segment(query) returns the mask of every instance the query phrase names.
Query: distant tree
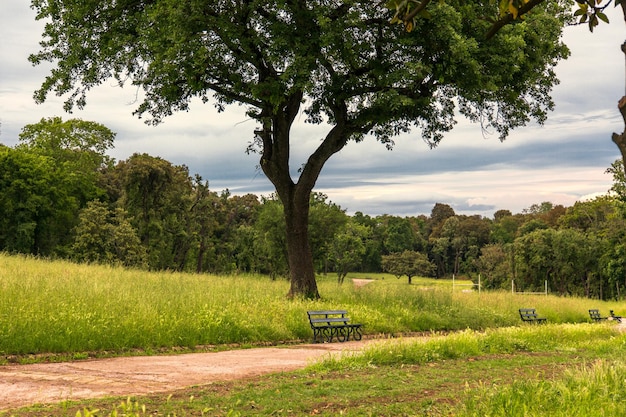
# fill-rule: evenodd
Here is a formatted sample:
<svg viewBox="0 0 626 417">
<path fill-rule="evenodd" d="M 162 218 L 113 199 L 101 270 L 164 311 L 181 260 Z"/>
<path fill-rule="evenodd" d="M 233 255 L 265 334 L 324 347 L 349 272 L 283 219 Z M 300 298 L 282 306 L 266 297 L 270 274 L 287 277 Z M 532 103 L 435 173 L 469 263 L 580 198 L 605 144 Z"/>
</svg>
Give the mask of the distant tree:
<svg viewBox="0 0 626 417">
<path fill-rule="evenodd" d="M 412 283 L 412 278 L 416 276 L 431 276 L 434 270 L 434 265 L 430 262 L 425 254 L 413 251 L 405 251 L 401 253 L 395 253 L 383 256 L 382 261 L 383 269 L 388 272 L 393 274 L 398 278 L 402 276 L 407 276 L 409 285 Z"/>
<path fill-rule="evenodd" d="M 424 215 L 420 215 L 418 216 L 412 216 L 406 218 L 409 222 L 413 230 L 414 239 L 415 239 L 414 245 L 414 249 L 418 251 L 422 252 L 427 250 L 428 240 L 428 217 Z"/>
<path fill-rule="evenodd" d="M 491 220 L 476 215 L 474 216 L 454 216 L 448 217 L 439 228 L 438 237 L 431 238 L 430 253 L 432 258 L 435 260 L 438 267 L 438 277 L 448 273 L 457 274 L 461 272 L 470 273 L 474 272 L 474 260 L 479 256 L 481 247 L 489 243 L 490 239 Z"/>
<path fill-rule="evenodd" d="M 238 227 L 242 225 L 249 226 L 253 225 L 258 215 L 258 211 L 260 207 L 260 203 L 259 199 L 256 195 L 248 193 L 244 195 L 232 195 L 228 194 L 227 203 L 228 201 L 228 222 Z"/>
<path fill-rule="evenodd" d="M 607 246 L 600 259 L 600 264 L 602 269 L 602 273 L 606 278 L 606 284 L 599 289 L 599 298 L 604 299 L 623 299 L 626 288 L 626 238 L 624 235 L 624 224 L 621 229 L 615 230 L 620 232 L 618 238 L 611 238 Z"/>
<path fill-rule="evenodd" d="M 612 192 L 622 201 L 626 202 L 626 179 L 624 163 L 622 160 L 616 160 L 610 165 L 612 166 L 605 171 L 613 175 L 613 183 L 610 190 Z"/>
<path fill-rule="evenodd" d="M 70 230 L 73 226 L 79 209 L 78 201 L 73 193 L 71 172 L 57 169 L 57 163 L 53 158 L 31 152 L 26 149 L 15 149 L 3 146 L 0 150 L 0 214 L 0 250 L 14 252 L 46 256 L 65 255 L 66 246 L 70 243 Z"/>
<path fill-rule="evenodd" d="M 495 221 L 499 221 L 505 218 L 512 216 L 512 212 L 510 210 L 502 209 L 501 210 L 497 210 L 494 214 L 494 219 Z"/>
<path fill-rule="evenodd" d="M 500 289 L 507 288 L 510 283 L 512 269 L 510 251 L 509 246 L 499 243 L 497 244 L 490 244 L 481 248 L 481 254 L 474 262 L 477 270 L 481 275 L 481 284 L 484 289 Z"/>
<path fill-rule="evenodd" d="M 19 142 L 16 148 L 25 149 L 30 152 L 53 158 L 55 162 L 55 169 L 66 173 L 66 186 L 78 200 L 81 207 L 93 199 L 103 197 L 104 191 L 99 186 L 99 176 L 102 169 L 111 166 L 113 160 L 106 154 L 113 146 L 115 135 L 111 130 L 99 123 L 74 119 L 64 121 L 59 117 L 44 118 L 38 123 L 26 125 L 22 130 L 19 136 Z"/>
<path fill-rule="evenodd" d="M 371 236 L 365 243 L 365 253 L 362 259 L 362 263 L 360 267 L 360 271 L 377 272 L 382 270 L 381 261 L 381 257 L 383 253 L 384 227 L 383 223 L 378 216 L 374 218 L 357 211 L 353 217 L 352 215 L 352 220 L 358 224 L 367 227 L 371 232 Z"/>
<path fill-rule="evenodd" d="M 309 236 L 313 259 L 318 271 L 323 272 L 327 271 L 327 262 L 329 255 L 330 248 L 334 236 L 344 228 L 348 221 L 348 216 L 343 208 L 329 200 L 326 194 L 314 192 L 311 196 L 309 222 Z"/>
<path fill-rule="evenodd" d="M 452 274 L 459 274 L 459 268 L 462 252 L 465 248 L 463 236 L 460 227 L 460 220 L 459 216 L 453 216 L 446 219 L 443 224 L 440 232 L 441 238 L 437 241 L 439 245 L 448 244 L 450 248 L 445 248 L 442 246 L 441 250 L 445 250 L 447 252 L 452 253 L 452 265 L 449 266 Z"/>
<path fill-rule="evenodd" d="M 103 125 L 95 122 L 72 119 L 65 121 L 60 117 L 53 117 L 49 118 L 42 118 L 38 123 L 25 125 L 19 136 L 19 147 L 25 147 L 32 151 L 54 157 L 60 162 L 71 162 L 76 165 L 94 170 L 109 165 L 112 159 L 106 154 L 114 146 L 115 133 Z"/>
<path fill-rule="evenodd" d="M 398 253 L 407 250 L 411 251 L 417 249 L 418 241 L 416 234 L 409 219 L 393 216 L 388 216 L 385 223 L 386 229 L 385 238 L 383 244 L 386 253 Z"/>
<path fill-rule="evenodd" d="M 330 245 L 329 256 L 337 274 L 339 284 L 342 284 L 347 273 L 353 268 L 359 265 L 362 261 L 363 256 L 366 252 L 365 242 L 371 233 L 371 230 L 366 226 L 361 225 L 353 221 L 349 221 L 345 226 L 343 230 L 335 235 Z"/>
<path fill-rule="evenodd" d="M 198 273 L 204 272 L 206 264 L 205 259 L 213 244 L 212 238 L 219 226 L 220 219 L 216 215 L 220 201 L 217 193 L 210 191 L 208 182 L 204 181 L 201 176 L 196 175 L 192 180 L 192 189 L 191 204 L 189 210 L 189 217 L 190 225 L 188 231 L 192 236 L 191 241 L 190 255 L 195 263 L 193 270 Z"/>
<path fill-rule="evenodd" d="M 250 194 L 240 196 L 231 194 L 230 190 L 223 190 L 216 198 L 210 197 L 210 207 L 207 207 L 207 214 L 209 218 L 199 219 L 200 223 L 207 224 L 211 222 L 213 226 L 209 236 L 201 236 L 205 243 L 209 243 L 211 251 L 207 253 L 206 264 L 206 269 L 216 273 L 236 273 L 240 271 L 249 271 L 255 267 L 253 247 L 245 245 L 254 235 L 253 226 L 257 219 L 260 207 L 260 203 L 257 196 Z"/>
<path fill-rule="evenodd" d="M 429 239 L 434 239 L 440 237 L 441 229 L 444 223 L 447 219 L 456 215 L 453 208 L 446 204 L 440 203 L 436 203 L 431 211 L 431 214 L 429 220 Z"/>
<path fill-rule="evenodd" d="M 600 280 L 602 280 L 600 263 L 599 261 L 604 250 L 603 246 L 605 242 L 594 233 L 584 233 L 575 229 L 560 229 L 555 232 L 552 242 L 552 248 L 554 255 L 554 270 L 551 285 L 560 293 L 588 297 L 599 297 Z"/>
<path fill-rule="evenodd" d="M 490 239 L 493 243 L 509 244 L 513 243 L 514 239 L 516 238 L 519 227 L 524 221 L 524 215 L 512 215 L 510 211 L 506 210 L 505 211 L 501 210 L 494 217 L 494 221 L 491 226 Z"/>
<path fill-rule="evenodd" d="M 117 166 L 123 190 L 121 201 L 122 207 L 127 211 L 143 245 L 147 250 L 149 267 L 155 269 L 163 269 L 182 270 L 187 261 L 192 239 L 188 222 L 189 210 L 193 203 L 192 181 L 186 166 L 176 166 L 165 160 L 145 154 L 134 154 L 125 161 L 120 162 Z"/>
<path fill-rule="evenodd" d="M 461 252 L 461 263 L 458 271 L 469 274 L 475 272 L 474 266 L 474 262 L 480 254 L 480 249 L 491 242 L 490 236 L 492 221 L 479 215 L 473 215 L 469 216 L 460 216 L 459 230 L 462 247 Z"/>
<path fill-rule="evenodd" d="M 318 271 L 326 271 L 326 264 L 328 260 L 330 246 L 334 235 L 342 230 L 348 221 L 348 217 L 340 206 L 328 200 L 328 196 L 322 193 L 312 193 L 310 206 L 309 227 L 312 253 L 315 254 L 314 262 L 318 267 Z M 277 248 L 272 248 L 271 252 L 276 254 L 280 252 L 286 255 L 285 249 L 279 248 L 286 245 L 286 226 L 284 220 L 284 207 L 277 195 L 272 195 L 264 199 L 260 212 L 258 223 L 255 227 L 259 230 L 263 240 L 272 247 L 278 244 Z M 262 250 L 266 252 L 270 247 Z M 282 255 L 276 259 L 283 259 Z"/>
<path fill-rule="evenodd" d="M 596 198 L 592 200 L 575 202 L 573 206 L 567 208 L 565 214 L 559 218 L 559 226 L 563 228 L 571 228 L 583 231 L 597 231 L 604 230 L 609 222 L 616 217 L 619 217 L 619 202 L 615 197 L 606 195 Z"/>
<path fill-rule="evenodd" d="M 259 211 L 259 215 L 254 227 L 256 231 L 255 246 L 255 253 L 261 266 L 260 271 L 267 273 L 273 278 L 280 276 L 286 276 L 288 271 L 286 247 L 286 235 L 285 224 L 282 205 L 278 199 L 270 197 L 262 199 L 262 204 Z"/>
<path fill-rule="evenodd" d="M 431 238 L 429 242 L 429 253 L 435 265 L 436 277 L 440 278 L 445 276 L 449 273 L 451 273 L 451 260 L 454 261 L 454 255 L 452 252 L 452 247 L 450 239 L 446 237 L 440 237 L 438 238 Z"/>
<path fill-rule="evenodd" d="M 554 292 L 565 295 L 591 296 L 598 293 L 601 279 L 599 275 L 601 271 L 599 260 L 603 251 L 603 242 L 594 234 L 587 234 L 575 229 L 538 229 L 516 239 L 514 245 L 516 281 L 522 283 L 526 289 L 541 289 L 546 279 Z"/>
<path fill-rule="evenodd" d="M 258 272 L 260 267 L 255 250 L 254 242 L 257 236 L 252 225 L 241 224 L 236 227 L 232 236 L 234 252 L 233 257 L 236 263 L 237 271 L 244 272 Z"/>
<path fill-rule="evenodd" d="M 81 262 L 91 262 L 111 264 L 117 264 L 130 267 L 147 267 L 147 254 L 138 237 L 122 209 L 118 208 L 113 211 L 109 210 L 105 204 L 97 201 L 92 201 L 79 213 L 79 222 L 73 231 L 74 235 L 74 242 L 71 249 L 71 258 Z"/>
<path fill-rule="evenodd" d="M 490 2 L 431 2 L 430 19 L 421 19 L 412 26 L 412 33 L 389 23 L 394 13 L 372 1 L 331 2 L 323 1 L 280 2 L 218 1 L 198 3 L 190 2 L 154 2 L 139 0 L 131 3 L 109 0 L 33 0 L 38 19 L 46 20 L 42 50 L 29 58 L 34 63 L 53 62 L 53 68 L 35 97 L 41 103 L 50 92 L 69 96 L 64 107 L 85 106 L 87 91 L 113 77 L 121 84 L 127 81 L 145 89 L 144 100 L 136 110 L 139 115 L 150 113 L 154 124 L 176 111 L 189 109 L 190 99 L 197 97 L 209 102 L 211 94 L 219 111 L 233 103 L 243 104 L 258 126 L 250 149 L 260 152 L 260 167 L 273 184 L 284 205 L 291 295 L 319 298 L 308 235 L 310 195 L 326 161 L 352 141 L 360 141 L 369 133 L 391 148 L 394 137 L 416 127 L 432 147 L 454 126 L 456 114 L 462 114 L 505 137 L 511 129 L 524 125 L 532 119 L 542 122 L 553 105 L 549 92 L 557 82 L 553 67 L 569 53 L 560 40 L 567 9 L 551 1 L 545 8 L 535 7 L 522 23 L 508 26 L 486 43 L 483 35 L 491 25 L 482 17 L 495 11 Z M 298 179 L 292 178 L 291 126 L 302 113 L 309 123 L 330 123 L 327 134 L 301 167 Z"/>
<path fill-rule="evenodd" d="M 524 288 L 524 291 L 543 290 L 544 281 L 550 279 L 554 266 L 552 250 L 552 239 L 554 231 L 546 229 L 536 229 L 517 238 L 514 243 L 515 269 L 516 273 L 515 282 L 518 288 Z"/>
<path fill-rule="evenodd" d="M 538 230 L 548 229 L 549 227 L 546 222 L 540 219 L 535 218 L 531 218 L 521 225 L 518 230 L 518 236 L 523 236 L 532 232 Z"/>
<path fill-rule="evenodd" d="M 554 204 L 551 202 L 546 201 L 539 204 L 536 203 L 522 210 L 522 214 L 527 214 L 538 215 L 547 213 L 554 208 Z"/>
</svg>

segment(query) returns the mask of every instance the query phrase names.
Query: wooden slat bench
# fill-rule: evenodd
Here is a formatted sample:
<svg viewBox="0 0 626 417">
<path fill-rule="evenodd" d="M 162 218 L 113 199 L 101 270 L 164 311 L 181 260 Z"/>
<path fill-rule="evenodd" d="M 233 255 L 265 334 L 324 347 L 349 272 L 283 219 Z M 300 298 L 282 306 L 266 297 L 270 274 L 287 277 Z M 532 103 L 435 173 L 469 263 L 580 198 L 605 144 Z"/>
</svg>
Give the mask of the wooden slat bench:
<svg viewBox="0 0 626 417">
<path fill-rule="evenodd" d="M 600 322 L 608 319 L 608 317 L 602 317 L 598 309 L 590 309 L 588 310 L 590 318 L 595 322 Z"/>
<path fill-rule="evenodd" d="M 535 309 L 533 308 L 520 308 L 519 311 L 520 317 L 522 321 L 537 324 L 546 323 L 547 319 L 546 318 L 538 317 L 538 316 Z"/>
<path fill-rule="evenodd" d="M 362 336 L 361 330 L 362 324 L 351 323 L 346 310 L 317 310 L 307 312 L 310 324 L 313 331 L 313 343 L 326 342 L 332 342 L 333 338 L 340 342 L 348 341 L 352 335 L 353 340 L 361 340 Z"/>
<path fill-rule="evenodd" d="M 599 309 L 588 309 L 591 320 L 595 322 L 600 322 L 606 320 L 614 320 L 620 323 L 621 323 L 622 316 L 617 316 L 615 315 L 613 310 L 610 310 L 610 315 L 607 317 L 602 317 L 600 314 Z"/>
<path fill-rule="evenodd" d="M 610 314 L 609 318 L 615 320 L 620 323 L 622 322 L 622 318 L 621 316 L 617 316 L 615 315 L 613 310 L 610 310 Z"/>
</svg>

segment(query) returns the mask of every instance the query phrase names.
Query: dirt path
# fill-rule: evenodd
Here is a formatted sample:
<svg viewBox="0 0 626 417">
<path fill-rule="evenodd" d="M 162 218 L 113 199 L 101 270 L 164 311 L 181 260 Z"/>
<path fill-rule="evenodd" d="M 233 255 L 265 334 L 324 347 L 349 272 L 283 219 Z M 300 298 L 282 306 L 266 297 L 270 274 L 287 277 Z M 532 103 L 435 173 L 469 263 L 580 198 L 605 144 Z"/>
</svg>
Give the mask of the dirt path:
<svg viewBox="0 0 626 417">
<path fill-rule="evenodd" d="M 109 396 L 122 396 L 166 392 L 191 386 L 299 369 L 326 355 L 336 355 L 358 351 L 368 344 L 381 343 L 380 338 L 356 342 L 294 345 L 282 347 L 257 348 L 209 353 L 198 353 L 163 356 L 124 357 L 71 362 L 0 366 L 0 411 L 31 405 Z M 626 331 L 626 321 L 619 325 L 620 330 Z M 408 340 L 400 338 L 395 341 Z"/>
<path fill-rule="evenodd" d="M 164 356 L 126 357 L 58 363 L 0 366 L 0 411 L 36 404 L 53 403 L 68 400 L 165 392 L 200 384 L 242 378 L 270 373 L 300 369 L 325 355 L 336 355 L 345 352 L 357 351 L 365 345 L 377 340 L 355 342 L 295 345 L 286 347 L 270 347 L 208 353 L 199 353 Z"/>
</svg>

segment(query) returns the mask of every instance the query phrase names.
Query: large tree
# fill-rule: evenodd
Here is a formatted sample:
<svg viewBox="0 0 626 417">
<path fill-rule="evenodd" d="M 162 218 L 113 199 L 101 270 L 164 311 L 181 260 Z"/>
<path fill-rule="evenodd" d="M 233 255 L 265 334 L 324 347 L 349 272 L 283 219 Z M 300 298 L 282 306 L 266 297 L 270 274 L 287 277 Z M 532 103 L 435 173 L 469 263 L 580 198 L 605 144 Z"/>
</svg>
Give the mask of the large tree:
<svg viewBox="0 0 626 417">
<path fill-rule="evenodd" d="M 453 126 L 458 112 L 505 137 L 511 128 L 522 126 L 532 119 L 542 122 L 553 105 L 549 92 L 557 81 L 552 68 L 569 53 L 560 40 L 569 1 L 552 0 L 541 3 L 520 24 L 504 26 L 487 42 L 484 35 L 492 25 L 482 17 L 498 15 L 496 2 L 445 1 L 429 3 L 429 19 L 418 19 L 409 34 L 402 26 L 389 24 L 394 13 L 374 0 L 355 0 L 31 0 L 39 19 L 47 20 L 40 52 L 31 56 L 32 63 L 52 62 L 55 66 L 36 94 L 37 101 L 44 101 L 49 92 L 67 96 L 66 109 L 85 106 L 87 91 L 111 78 L 141 86 L 146 94 L 136 113 L 151 115 L 149 122 L 156 124 L 175 111 L 187 110 L 192 97 L 213 102 L 220 111 L 233 102 L 245 105 L 249 116 L 259 123 L 250 148 L 260 153 L 260 165 L 283 203 L 287 230 L 288 260 L 291 282 L 290 295 L 318 296 L 308 235 L 309 198 L 325 162 L 352 141 L 360 141 L 369 133 L 391 148 L 394 136 L 418 128 L 426 142 L 434 147 Z M 328 132 L 305 162 L 290 160 L 291 127 L 301 113 L 309 123 L 328 123 Z"/>
</svg>

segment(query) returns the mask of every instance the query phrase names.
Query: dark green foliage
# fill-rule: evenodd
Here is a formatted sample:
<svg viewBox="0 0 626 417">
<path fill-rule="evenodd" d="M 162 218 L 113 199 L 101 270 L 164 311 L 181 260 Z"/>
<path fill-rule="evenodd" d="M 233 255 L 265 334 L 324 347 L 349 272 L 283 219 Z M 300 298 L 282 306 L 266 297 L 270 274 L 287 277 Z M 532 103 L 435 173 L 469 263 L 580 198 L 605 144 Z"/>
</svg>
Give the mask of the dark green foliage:
<svg viewBox="0 0 626 417">
<path fill-rule="evenodd" d="M 147 267 L 147 256 L 145 247 L 141 243 L 136 231 L 127 219 L 124 211 L 119 208 L 114 211 L 109 210 L 104 203 L 92 201 L 80 212 L 79 223 L 74 230 L 74 242 L 71 248 L 71 258 L 81 262 L 92 262 L 110 264 L 117 264 L 132 267 Z"/>
<path fill-rule="evenodd" d="M 104 153 L 112 144 L 113 134 L 102 126 L 76 120 L 65 122 L 55 118 L 25 127 L 19 146 L 12 148 L 0 145 L 0 250 L 154 269 L 223 273 L 260 272 L 276 277 L 288 275 L 287 229 L 282 201 L 275 196 L 260 201 L 255 195 L 236 196 L 227 191 L 216 194 L 200 176 L 191 177 L 186 166 L 176 166 L 160 158 L 138 153 L 115 165 Z M 340 283 L 349 271 L 374 272 L 387 271 L 408 277 L 431 274 L 435 263 L 437 276 L 443 278 L 453 274 L 466 275 L 473 279 L 480 273 L 484 288 L 508 288 L 513 277 L 519 290 L 542 290 L 547 279 L 550 292 L 606 299 L 621 298 L 626 290 L 626 213 L 622 196 L 608 195 L 565 208 L 548 202 L 533 205 L 517 215 L 505 210 L 498 211 L 492 220 L 476 216 L 456 215 L 450 205 L 437 203 L 430 216 L 404 217 L 385 215 L 373 217 L 357 212 L 352 218 L 323 194 L 313 193 L 310 200 L 309 233 L 311 250 L 318 272 L 337 273 Z M 619 192 L 623 178 L 616 174 L 614 190 Z M 621 173 L 617 162 L 611 169 Z"/>
<path fill-rule="evenodd" d="M 5 251 L 48 256 L 65 252 L 65 247 L 69 242 L 69 231 L 74 224 L 75 215 L 79 208 L 78 199 L 72 193 L 71 182 L 67 181 L 69 172 L 60 169 L 51 157 L 31 153 L 26 150 L 4 147 L 0 149 L 0 220 L 0 249 Z"/>
<path fill-rule="evenodd" d="M 369 227 L 358 224 L 354 221 L 348 221 L 343 230 L 334 235 L 329 246 L 329 259 L 338 276 L 338 283 L 342 284 L 348 272 L 359 267 L 366 252 L 365 242 L 370 239 L 371 233 Z"/>
<path fill-rule="evenodd" d="M 43 119 L 39 123 L 26 125 L 20 134 L 17 149 L 23 149 L 35 154 L 49 157 L 54 160 L 56 169 L 65 177 L 65 186 L 68 190 L 78 201 L 79 207 L 84 207 L 88 201 L 103 197 L 104 191 L 97 185 L 98 172 L 112 164 L 112 159 L 106 154 L 113 146 L 115 134 L 103 125 L 93 122 L 74 119 L 64 121 L 59 117 Z"/>
<path fill-rule="evenodd" d="M 511 255 L 513 246 L 500 243 L 494 243 L 482 247 L 480 256 L 474 260 L 474 265 L 478 273 L 481 273 L 481 284 L 484 289 L 506 289 L 510 288 L 510 277 L 512 269 Z"/>
<path fill-rule="evenodd" d="M 254 195 L 236 196 L 227 191 L 216 194 L 200 176 L 191 177 L 186 167 L 174 165 L 160 158 L 137 154 L 115 165 L 109 164 L 82 179 L 88 189 L 106 191 L 101 200 L 92 200 L 82 207 L 73 182 L 67 178 L 85 171 L 82 163 L 57 164 L 39 148 L 23 144 L 14 148 L 0 147 L 0 204 L 3 213 L 0 235 L 0 249 L 4 251 L 66 257 L 80 261 L 121 264 L 128 266 L 185 271 L 223 273 L 258 272 L 277 277 L 287 276 L 286 229 L 282 203 L 275 197 L 260 200 Z M 455 274 L 469 276 L 475 280 L 481 273 L 483 289 L 508 289 L 513 278 L 517 289 L 525 291 L 542 290 L 547 279 L 550 292 L 606 299 L 622 297 L 626 287 L 626 230 L 623 203 L 619 198 L 605 196 L 565 208 L 546 203 L 534 205 L 518 215 L 502 209 L 491 220 L 477 216 L 456 215 L 450 206 L 436 203 L 433 217 L 368 216 L 358 212 L 352 217 L 322 194 L 312 194 L 310 223 L 311 248 L 320 272 L 337 274 L 340 283 L 349 271 L 376 272 L 386 271 L 409 277 L 432 274 L 432 264 L 441 278 Z M 389 248 L 419 248 L 419 252 L 409 249 L 388 255 Z M 63 154 L 62 148 L 56 148 L 60 159 Z"/>
</svg>

